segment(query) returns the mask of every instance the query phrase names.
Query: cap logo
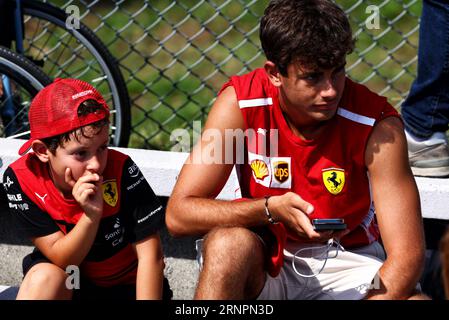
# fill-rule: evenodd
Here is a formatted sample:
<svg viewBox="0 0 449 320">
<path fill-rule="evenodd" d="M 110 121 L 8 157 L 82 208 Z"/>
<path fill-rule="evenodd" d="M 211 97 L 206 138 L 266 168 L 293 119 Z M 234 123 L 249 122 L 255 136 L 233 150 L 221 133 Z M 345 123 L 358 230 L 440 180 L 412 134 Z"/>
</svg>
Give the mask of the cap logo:
<svg viewBox="0 0 449 320">
<path fill-rule="evenodd" d="M 85 96 L 89 94 L 93 94 L 93 91 L 91 90 L 88 90 L 72 95 L 72 100 L 74 100 L 81 97 Z"/>
</svg>

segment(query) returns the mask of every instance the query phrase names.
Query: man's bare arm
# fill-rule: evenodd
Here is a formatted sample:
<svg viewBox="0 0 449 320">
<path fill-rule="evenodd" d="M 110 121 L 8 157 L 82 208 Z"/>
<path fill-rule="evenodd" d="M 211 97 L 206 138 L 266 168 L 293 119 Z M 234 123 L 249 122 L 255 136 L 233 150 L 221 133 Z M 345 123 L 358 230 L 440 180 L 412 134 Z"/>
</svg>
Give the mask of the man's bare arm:
<svg viewBox="0 0 449 320">
<path fill-rule="evenodd" d="M 423 269 L 424 255 L 425 246 L 418 189 L 408 163 L 407 147 L 402 124 L 399 119 L 391 117 L 381 121 L 376 125 L 368 142 L 365 158 L 369 172 L 373 198 L 376 209 L 376 214 L 382 239 L 387 255 L 387 259 L 379 271 L 381 288 L 370 292 L 367 298 L 394 299 L 403 299 L 411 296 Z"/>
<path fill-rule="evenodd" d="M 233 168 L 233 164 L 225 163 L 225 129 L 239 129 L 244 130 L 244 120 L 238 106 L 236 95 L 233 87 L 228 87 L 219 95 L 210 112 L 201 139 L 193 150 L 181 171 L 167 207 L 166 218 L 168 228 L 173 235 L 201 235 L 206 233 L 211 229 L 219 225 L 224 226 L 244 226 L 255 225 L 263 221 L 264 204 L 262 200 L 241 203 L 235 202 L 214 200 L 225 184 Z M 223 139 L 220 144 L 213 140 L 207 141 L 204 134 L 208 130 L 214 130 L 219 133 Z M 210 151 L 211 142 L 216 150 L 221 153 L 221 163 L 207 163 L 211 156 Z"/>
<path fill-rule="evenodd" d="M 207 147 L 210 142 L 205 138 L 204 133 L 208 129 L 217 130 L 225 138 L 225 129 L 239 129 L 244 130 L 245 125 L 243 117 L 239 108 L 235 92 L 233 87 L 229 87 L 220 94 L 210 112 L 201 140 L 194 149 L 180 173 L 178 180 L 168 204 L 166 214 L 166 222 L 169 232 L 175 236 L 192 235 L 203 235 L 215 227 L 220 226 L 235 226 L 248 227 L 262 225 L 269 223 L 265 213 L 265 199 L 253 199 L 241 202 L 214 200 L 225 184 L 234 165 L 225 163 L 225 143 L 223 138 L 221 145 L 215 146 L 220 149 L 222 159 L 221 163 L 206 164 L 211 149 Z M 313 207 L 292 191 L 280 196 L 274 196 L 269 199 L 268 207 L 274 219 L 283 222 L 286 227 L 299 236 L 319 241 L 326 241 L 331 234 L 315 232 L 307 215 L 313 212 Z M 237 153 L 234 140 L 234 155 Z"/>
</svg>

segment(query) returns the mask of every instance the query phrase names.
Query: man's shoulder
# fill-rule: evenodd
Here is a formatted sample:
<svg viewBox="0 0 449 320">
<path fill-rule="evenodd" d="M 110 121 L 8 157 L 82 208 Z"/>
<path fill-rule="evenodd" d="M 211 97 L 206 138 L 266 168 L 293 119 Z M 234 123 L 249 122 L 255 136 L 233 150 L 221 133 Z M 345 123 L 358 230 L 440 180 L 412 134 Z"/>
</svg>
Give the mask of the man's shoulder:
<svg viewBox="0 0 449 320">
<path fill-rule="evenodd" d="M 264 83 L 269 81 L 268 77 L 264 69 L 262 68 L 257 68 L 257 69 L 242 75 L 235 75 L 231 77 L 231 82 L 240 84 L 241 85 L 252 86 L 258 83 Z"/>
<path fill-rule="evenodd" d="M 350 79 L 351 78 L 346 78 L 345 89 L 345 93 L 347 96 L 349 98 L 356 101 L 365 100 L 366 103 L 381 103 L 386 101 L 386 98 L 374 92 L 364 85 L 356 82 Z"/>
<path fill-rule="evenodd" d="M 229 82 L 224 86 L 233 86 L 235 90 L 238 100 L 244 100 L 265 98 L 271 96 L 273 88 L 268 76 L 263 68 L 259 68 L 248 73 L 241 75 L 232 76 Z"/>
<path fill-rule="evenodd" d="M 372 118 L 375 120 L 379 118 L 386 109 L 392 112 L 394 108 L 388 103 L 387 98 L 372 91 L 366 86 L 355 82 L 348 78 L 346 78 L 345 88 L 340 105 L 343 109 L 361 116 Z"/>
</svg>

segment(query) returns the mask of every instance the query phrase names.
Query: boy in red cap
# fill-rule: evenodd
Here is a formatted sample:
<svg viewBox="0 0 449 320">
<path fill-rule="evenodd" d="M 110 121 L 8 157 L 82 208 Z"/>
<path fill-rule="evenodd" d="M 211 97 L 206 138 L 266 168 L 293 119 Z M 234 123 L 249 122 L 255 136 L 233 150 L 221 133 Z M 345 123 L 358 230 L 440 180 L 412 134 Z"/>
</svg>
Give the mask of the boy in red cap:
<svg viewBox="0 0 449 320">
<path fill-rule="evenodd" d="M 31 238 L 36 249 L 23 260 L 24 278 L 16 299 L 89 299 L 93 298 L 130 299 L 159 299 L 169 297 L 171 291 L 163 274 L 164 264 L 160 238 L 158 232 L 164 224 L 164 209 L 137 166 L 128 156 L 114 150 L 108 150 L 109 132 L 109 108 L 99 92 L 86 82 L 73 79 L 56 79 L 53 83 L 41 90 L 31 103 L 29 114 L 31 137 L 20 149 L 21 158 L 10 165 L 5 172 L 3 184 L 8 195 L 9 205 L 19 230 Z M 30 148 L 34 151 L 25 155 Z"/>
</svg>

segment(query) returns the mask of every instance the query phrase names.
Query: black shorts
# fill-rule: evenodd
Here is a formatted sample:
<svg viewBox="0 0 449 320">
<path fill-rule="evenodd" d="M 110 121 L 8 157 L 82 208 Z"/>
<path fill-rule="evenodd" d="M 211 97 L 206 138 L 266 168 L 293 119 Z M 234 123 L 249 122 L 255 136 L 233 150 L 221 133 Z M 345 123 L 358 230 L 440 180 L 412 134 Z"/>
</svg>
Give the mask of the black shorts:
<svg viewBox="0 0 449 320">
<path fill-rule="evenodd" d="M 108 287 L 104 287 L 96 285 L 81 275 L 80 282 L 80 289 L 73 289 L 73 300 L 136 300 L 136 284 L 119 285 Z M 38 250 L 35 248 L 33 252 L 24 257 L 22 264 L 24 277 L 28 271 L 35 265 L 39 263 L 51 263 L 51 261 L 47 258 Z M 163 300 L 171 300 L 173 294 L 167 279 L 164 276 L 163 289 Z"/>
</svg>

